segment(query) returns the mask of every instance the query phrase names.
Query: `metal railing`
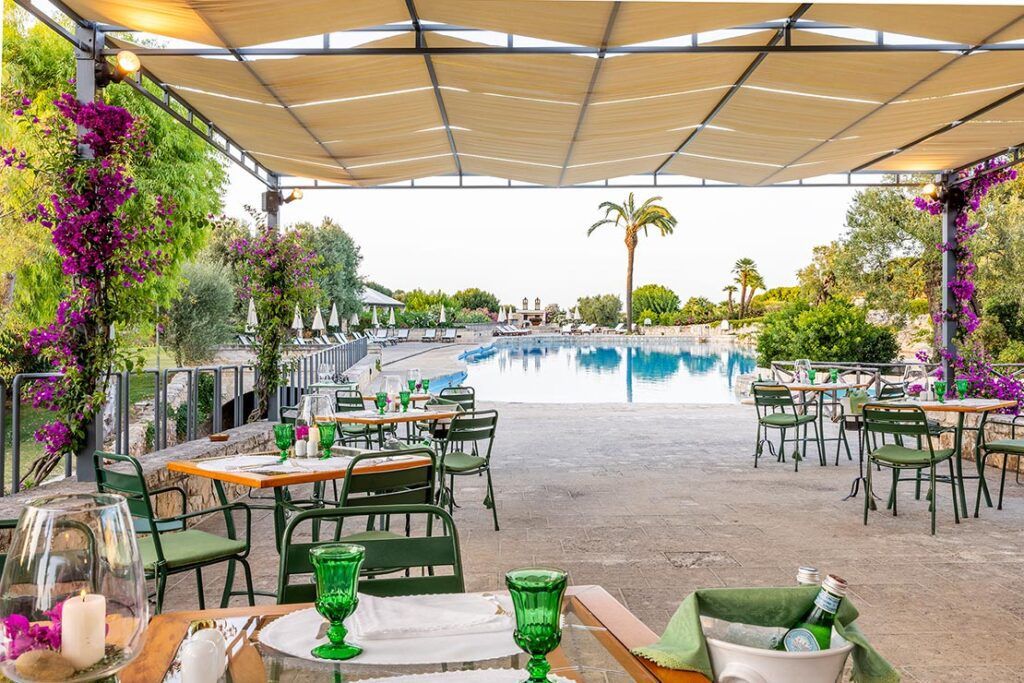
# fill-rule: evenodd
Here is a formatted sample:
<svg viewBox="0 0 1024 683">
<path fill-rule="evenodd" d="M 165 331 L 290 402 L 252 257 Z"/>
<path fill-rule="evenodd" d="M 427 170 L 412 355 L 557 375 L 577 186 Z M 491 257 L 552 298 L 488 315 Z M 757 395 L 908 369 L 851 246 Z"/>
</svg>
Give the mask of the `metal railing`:
<svg viewBox="0 0 1024 683">
<path fill-rule="evenodd" d="M 140 422 L 152 422 L 152 451 L 166 448 L 170 443 L 196 440 L 207 423 L 211 434 L 246 422 L 245 399 L 252 391 L 246 388 L 246 376 L 256 379 L 256 370 L 249 364 L 184 368 L 180 367 L 112 373 L 107 377 L 113 389 L 112 399 L 97 416 L 97 433 L 103 433 L 102 417 L 110 411 L 110 428 L 105 439 L 117 452 L 128 453 L 132 447 L 131 426 Z M 57 373 L 22 373 L 15 376 L 9 386 L 0 379 L 0 496 L 21 490 L 24 403 L 32 401 L 30 391 L 37 381 L 61 376 Z M 367 354 L 367 341 L 363 339 L 343 344 L 319 348 L 311 353 L 286 359 L 284 363 L 287 382 L 279 389 L 277 401 L 272 401 L 270 418 L 276 419 L 275 408 L 288 398 L 301 395 L 308 386 L 317 382 L 321 365 L 329 364 L 335 376 L 341 376 Z M 148 385 L 144 398 L 153 402 L 152 419 L 132 421 L 131 399 L 133 386 L 137 387 L 141 381 Z M 169 409 L 171 401 L 170 389 L 179 375 L 185 375 L 185 392 L 177 408 Z M 204 384 L 209 391 L 211 406 L 208 415 L 200 415 L 201 389 Z M 73 467 L 71 457 L 64 457 L 63 476 L 71 476 Z M 172 427 L 177 435 L 173 441 L 168 438 Z M 227 414 L 223 408 L 229 403 L 232 409 Z M 225 381 L 231 390 L 225 393 Z M 203 377 L 213 378 L 208 384 Z M 10 439 L 6 433 L 10 425 Z"/>
<path fill-rule="evenodd" d="M 876 394 L 882 387 L 909 383 L 928 376 L 938 368 L 940 364 L 915 361 L 899 361 L 888 363 L 836 363 L 812 361 L 811 366 L 817 370 L 838 369 L 842 375 L 856 378 L 858 383 L 867 378 L 873 383 Z M 993 372 L 996 376 L 1010 378 L 1024 381 L 1024 363 L 997 363 L 992 365 Z M 791 380 L 794 373 L 796 361 L 772 361 L 770 365 L 773 380 Z"/>
</svg>

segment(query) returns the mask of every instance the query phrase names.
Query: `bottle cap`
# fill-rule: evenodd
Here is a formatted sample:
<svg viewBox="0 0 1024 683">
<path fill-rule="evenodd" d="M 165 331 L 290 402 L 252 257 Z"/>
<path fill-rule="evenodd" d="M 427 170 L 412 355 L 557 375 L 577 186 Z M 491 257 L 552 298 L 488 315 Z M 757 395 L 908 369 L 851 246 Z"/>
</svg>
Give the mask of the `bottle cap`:
<svg viewBox="0 0 1024 683">
<path fill-rule="evenodd" d="M 810 585 L 817 585 L 821 583 L 820 574 L 819 570 L 817 568 L 808 566 L 802 566 L 798 568 L 797 579 L 797 584 Z"/>
<path fill-rule="evenodd" d="M 822 587 L 837 597 L 844 597 L 846 593 L 848 585 L 845 580 L 835 575 L 828 574 L 822 583 Z"/>
</svg>

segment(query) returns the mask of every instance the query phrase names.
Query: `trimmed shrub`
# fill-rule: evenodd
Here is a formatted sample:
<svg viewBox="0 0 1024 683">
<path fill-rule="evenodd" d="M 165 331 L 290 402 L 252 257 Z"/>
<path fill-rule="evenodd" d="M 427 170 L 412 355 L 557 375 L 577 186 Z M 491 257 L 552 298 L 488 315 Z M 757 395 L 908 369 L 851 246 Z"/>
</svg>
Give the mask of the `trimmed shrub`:
<svg viewBox="0 0 1024 683">
<path fill-rule="evenodd" d="M 778 311 L 765 316 L 763 328 L 759 336 L 757 348 L 759 365 L 766 366 L 775 360 L 789 360 L 805 358 L 823 362 L 885 363 L 894 360 L 899 350 L 895 333 L 890 328 L 873 325 L 867 321 L 865 310 L 842 300 L 833 300 L 815 307 L 801 301 L 791 303 Z"/>
</svg>

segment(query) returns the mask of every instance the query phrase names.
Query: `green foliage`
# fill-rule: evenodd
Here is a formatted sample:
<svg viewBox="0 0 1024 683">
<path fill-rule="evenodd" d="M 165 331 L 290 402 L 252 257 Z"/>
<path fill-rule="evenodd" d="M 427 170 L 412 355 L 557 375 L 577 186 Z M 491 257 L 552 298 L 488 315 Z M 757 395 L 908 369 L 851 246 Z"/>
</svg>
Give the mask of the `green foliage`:
<svg viewBox="0 0 1024 683">
<path fill-rule="evenodd" d="M 319 303 L 327 313 L 332 303 L 337 305 L 340 317 L 348 317 L 361 309 L 360 295 L 363 285 L 359 277 L 358 272 L 362 257 L 358 246 L 349 234 L 329 217 L 325 217 L 317 227 L 308 222 L 296 224 L 293 229 L 300 233 L 306 246 L 320 257 L 320 273 L 317 278 L 322 295 Z"/>
<path fill-rule="evenodd" d="M 683 324 L 696 324 L 708 322 L 717 318 L 717 311 L 715 305 L 709 300 L 703 297 L 690 297 L 680 311 L 683 320 Z"/>
<path fill-rule="evenodd" d="M 1007 336 L 1011 339 L 1024 341 L 1024 312 L 1022 308 L 1020 299 L 1004 294 L 999 294 L 985 299 L 982 305 L 984 319 L 990 319 L 998 321 Z"/>
<path fill-rule="evenodd" d="M 155 425 L 153 421 L 148 421 L 145 423 L 144 438 L 144 452 L 149 453 L 153 451 L 155 446 Z"/>
<path fill-rule="evenodd" d="M 846 362 L 883 363 L 893 361 L 899 349 L 894 332 L 890 329 L 873 325 L 867 321 L 866 310 L 842 300 L 834 299 L 827 303 L 812 307 L 804 301 L 796 301 L 765 317 L 764 326 L 759 336 L 757 345 L 758 363 L 764 367 L 774 360 L 790 360 L 804 357 L 823 362 Z"/>
<path fill-rule="evenodd" d="M 217 345 L 227 340 L 232 332 L 231 317 L 236 298 L 228 270 L 220 263 L 208 261 L 195 261 L 185 265 L 182 270 L 183 283 L 179 289 L 178 296 L 168 311 L 166 328 L 168 343 L 174 353 L 176 362 L 180 366 L 191 365 L 212 359 Z"/>
<path fill-rule="evenodd" d="M 198 377 L 196 390 L 197 394 L 196 411 L 196 425 L 197 433 L 207 433 L 211 430 L 209 426 L 215 405 L 214 396 L 214 379 L 211 373 L 201 373 Z M 182 441 L 186 438 L 189 401 L 184 401 L 171 411 L 171 416 L 175 424 L 175 431 L 178 441 Z"/>
<path fill-rule="evenodd" d="M 153 311 L 157 305 L 166 306 L 175 292 L 179 264 L 193 257 L 205 244 L 210 215 L 222 210 L 221 194 L 227 182 L 226 168 L 217 153 L 197 136 L 124 84 L 105 87 L 102 95 L 107 103 L 122 106 L 144 121 L 153 154 L 146 161 L 131 170 L 141 197 L 174 196 L 176 207 L 173 224 L 168 229 L 170 240 L 163 248 L 171 256 L 163 277 L 150 279 L 138 288 L 146 311 Z M 0 273 L 14 274 L 15 292 L 10 321 L 35 326 L 50 322 L 57 305 L 67 292 L 47 232 L 20 220 L 23 198 L 0 184 L 0 233 L 12 236 L 0 257 Z M 70 45 L 42 23 L 27 20 L 27 13 L 5 2 L 3 54 L 3 88 L 5 93 L 20 89 L 36 102 L 41 117 L 53 110 L 50 103 L 67 88 L 74 75 L 75 61 Z M 0 143 L 32 151 L 32 144 L 6 121 L 0 124 Z"/>
<path fill-rule="evenodd" d="M 910 300 L 907 307 L 907 311 L 910 315 L 917 316 L 929 314 L 929 303 L 927 299 L 922 297 L 918 297 Z"/>
<path fill-rule="evenodd" d="M 403 301 L 408 311 L 427 311 L 434 307 L 439 308 L 443 304 L 448 309 L 452 308 L 452 298 L 439 290 L 429 292 L 418 288 L 404 293 Z"/>
<path fill-rule="evenodd" d="M 999 353 L 997 360 L 1000 363 L 1024 363 L 1024 341 L 1019 340 L 1015 340 L 1009 342 Z"/>
<path fill-rule="evenodd" d="M 484 309 L 491 312 L 496 313 L 501 303 L 495 294 L 473 287 L 458 291 L 451 298 L 452 302 L 460 308 L 471 310 L 474 309 Z"/>
<path fill-rule="evenodd" d="M 633 293 L 633 304 L 634 310 L 649 311 L 658 314 L 673 312 L 679 310 L 680 300 L 677 294 L 670 289 L 658 284 L 649 284 L 637 288 Z M 635 313 L 634 323 L 644 319 Z"/>
<path fill-rule="evenodd" d="M 454 313 L 454 322 L 458 324 L 480 324 L 493 322 L 493 320 L 487 311 L 482 309 L 471 310 L 459 309 Z"/>
<path fill-rule="evenodd" d="M 611 294 L 605 294 L 579 298 L 577 304 L 579 313 L 583 321 L 587 323 L 613 327 L 620 321 L 620 314 L 622 307 L 621 299 L 617 295 Z"/>
<path fill-rule="evenodd" d="M 0 380 L 10 387 L 15 375 L 22 373 L 46 372 L 52 370 L 40 355 L 31 353 L 26 347 L 27 333 L 10 327 L 0 328 Z M 1 395 L 0 400 L 4 400 Z"/>
<path fill-rule="evenodd" d="M 979 342 L 984 350 L 988 352 L 992 357 L 996 357 L 1009 342 L 1009 338 L 1003 324 L 995 317 L 984 317 L 973 334 L 973 338 Z"/>
</svg>

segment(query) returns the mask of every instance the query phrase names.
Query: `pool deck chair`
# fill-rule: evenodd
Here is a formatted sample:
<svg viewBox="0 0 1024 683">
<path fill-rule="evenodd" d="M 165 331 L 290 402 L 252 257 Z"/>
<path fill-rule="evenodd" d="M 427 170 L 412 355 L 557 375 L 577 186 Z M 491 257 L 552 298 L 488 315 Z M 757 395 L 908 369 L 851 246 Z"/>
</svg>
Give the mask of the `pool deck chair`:
<svg viewBox="0 0 1024 683">
<path fill-rule="evenodd" d="M 984 472 L 985 462 L 990 455 L 996 454 L 1002 456 L 1002 462 L 997 510 L 1002 510 L 1004 492 L 1007 468 L 1011 457 L 1016 456 L 1015 480 L 1019 485 L 1020 481 L 1019 473 L 1021 458 L 1024 453 L 1024 439 L 1016 438 L 1016 429 L 1020 420 L 1024 420 L 1024 416 L 1017 416 L 1013 418 L 1011 424 L 1011 434 L 1009 439 L 1002 439 L 989 442 L 983 442 L 980 449 L 981 457 L 980 471 Z M 976 502 L 975 517 L 978 516 L 983 487 L 979 486 Z"/>
<path fill-rule="evenodd" d="M 789 387 L 781 384 L 755 383 L 752 388 L 758 421 L 757 436 L 754 457 L 754 466 L 757 467 L 759 457 L 763 454 L 763 446 L 767 443 L 770 453 L 775 454 L 773 445 L 768 436 L 769 430 L 775 429 L 781 432 L 779 450 L 776 456 L 779 462 L 785 462 L 785 447 L 787 430 L 793 429 L 795 448 L 792 457 L 794 461 L 794 469 L 798 471 L 800 461 L 806 456 L 808 435 L 807 430 L 809 425 L 814 431 L 814 440 L 818 450 L 820 464 L 825 467 L 826 463 L 818 432 L 817 417 L 814 413 L 802 412 L 798 409 Z M 801 454 L 800 443 L 802 439 L 804 452 Z M 803 433 L 801 440 L 800 433 L 802 427 Z"/>
<path fill-rule="evenodd" d="M 437 340 L 437 328 L 428 328 L 425 329 L 421 339 L 422 342 L 432 342 Z"/>
<path fill-rule="evenodd" d="M 931 535 L 936 533 L 937 486 L 937 466 L 945 461 L 950 469 L 948 479 L 951 488 L 955 522 L 960 523 L 957 501 L 957 481 L 952 460 L 955 449 L 935 449 L 932 442 L 934 434 L 922 409 L 915 405 L 886 403 L 867 403 L 863 409 L 864 429 L 869 448 L 866 472 L 864 510 L 864 524 L 867 524 L 869 510 L 875 507 L 872 492 L 872 464 L 892 470 L 892 484 L 889 501 L 893 516 L 897 516 L 897 486 L 900 481 L 918 481 L 917 473 L 925 469 L 928 473 L 929 488 L 927 498 L 931 515 Z M 916 476 L 912 479 L 901 479 L 900 472 L 904 470 L 914 470 Z M 913 448 L 900 444 L 919 439 L 922 444 L 922 448 Z M 884 436 L 892 437 L 892 443 L 884 443 Z"/>
<path fill-rule="evenodd" d="M 443 342 L 449 342 L 454 343 L 457 338 L 457 328 L 446 328 L 443 332 L 440 340 Z"/>
</svg>

